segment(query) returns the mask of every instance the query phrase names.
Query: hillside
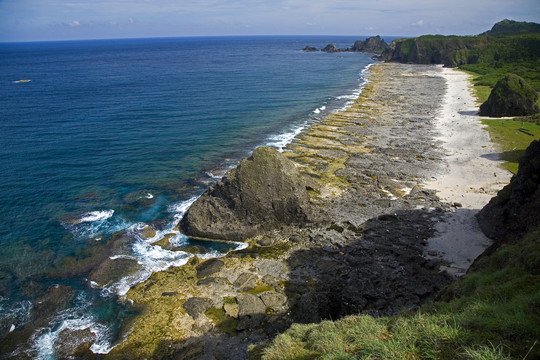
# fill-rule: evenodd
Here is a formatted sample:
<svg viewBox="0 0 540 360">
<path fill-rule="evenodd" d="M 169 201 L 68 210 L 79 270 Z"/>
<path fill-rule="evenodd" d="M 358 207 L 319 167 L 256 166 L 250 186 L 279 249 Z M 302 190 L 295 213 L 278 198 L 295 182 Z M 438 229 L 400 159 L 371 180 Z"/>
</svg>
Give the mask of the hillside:
<svg viewBox="0 0 540 360">
<path fill-rule="evenodd" d="M 456 67 L 476 73 L 475 84 L 493 87 L 498 79 L 512 73 L 521 76 L 538 91 L 540 90 L 540 24 L 504 20 L 494 25 L 491 30 L 475 36 L 458 36 L 426 35 L 414 38 L 394 40 L 387 49 L 381 55 L 380 60 L 407 63 L 432 64 L 443 64 L 448 67 Z"/>
</svg>

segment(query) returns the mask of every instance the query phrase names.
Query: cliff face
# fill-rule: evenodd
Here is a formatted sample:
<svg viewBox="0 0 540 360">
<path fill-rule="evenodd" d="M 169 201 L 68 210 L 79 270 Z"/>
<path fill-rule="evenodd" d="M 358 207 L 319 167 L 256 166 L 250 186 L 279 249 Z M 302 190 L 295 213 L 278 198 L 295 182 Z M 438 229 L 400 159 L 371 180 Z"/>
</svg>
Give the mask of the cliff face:
<svg viewBox="0 0 540 360">
<path fill-rule="evenodd" d="M 477 62 L 478 58 L 477 51 L 471 51 L 475 48 L 484 46 L 487 40 L 485 37 L 468 37 L 429 35 L 410 39 L 402 39 L 394 40 L 390 45 L 381 55 L 381 59 L 385 61 L 394 61 L 404 63 L 433 64 L 443 64 L 448 67 L 453 67 L 465 64 Z"/>
<path fill-rule="evenodd" d="M 509 185 L 505 186 L 477 215 L 480 226 L 487 236 L 496 240 L 496 244 L 503 240 L 516 239 L 524 234 L 540 227 L 540 141 L 536 140 L 529 145 L 524 156 L 519 159 L 519 168 L 518 172 L 512 179 Z"/>
<path fill-rule="evenodd" d="M 504 20 L 494 25 L 491 30 L 476 36 L 456 36 L 426 35 L 415 38 L 394 40 L 390 45 L 381 55 L 380 60 L 407 63 L 430 64 L 443 64 L 448 67 L 454 67 L 466 64 L 475 64 L 480 62 L 495 63 L 515 61 L 519 59 L 537 59 L 540 46 L 540 24 L 519 22 Z"/>
<path fill-rule="evenodd" d="M 209 188 L 190 208 L 180 223 L 180 227 L 186 235 L 205 238 L 224 240 L 243 240 L 257 235 L 265 231 L 276 229 L 284 225 L 304 225 L 316 219 L 306 188 L 310 188 L 299 174 L 293 162 L 282 155 L 276 149 L 267 147 L 258 147 L 251 157 L 241 162 L 239 166 L 231 171 L 220 181 L 216 185 Z"/>
</svg>

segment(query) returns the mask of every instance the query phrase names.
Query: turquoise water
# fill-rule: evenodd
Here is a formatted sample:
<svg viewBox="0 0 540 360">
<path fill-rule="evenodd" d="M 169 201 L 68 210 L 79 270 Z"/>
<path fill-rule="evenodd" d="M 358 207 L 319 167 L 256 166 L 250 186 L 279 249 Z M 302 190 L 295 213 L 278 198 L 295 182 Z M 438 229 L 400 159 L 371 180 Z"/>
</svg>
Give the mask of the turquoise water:
<svg viewBox="0 0 540 360">
<path fill-rule="evenodd" d="M 321 48 L 331 42 L 341 47 L 351 46 L 357 38 L 277 37 L 195 38 L 85 41 L 79 42 L 0 44 L 0 243 L 0 286 L 1 334 L 23 325 L 31 302 L 53 284 L 67 284 L 78 291 L 73 306 L 79 315 L 54 319 L 47 336 L 35 337 L 40 358 L 50 358 L 50 338 L 63 326 L 90 323 L 104 335 L 95 351 L 106 351 L 114 339 L 126 309 L 115 300 L 132 285 L 147 278 L 151 272 L 183 264 L 190 255 L 180 251 L 164 251 L 137 235 L 145 224 L 152 222 L 159 230 L 157 237 L 170 233 L 191 201 L 258 145 L 269 145 L 281 148 L 306 126 L 343 107 L 358 94 L 363 83 L 362 72 L 371 61 L 370 55 L 354 53 L 329 54 L 300 52 L 307 43 Z M 89 269 L 74 270 L 91 249 L 99 249 L 117 231 L 127 231 L 132 241 L 116 255 L 138 260 L 142 269 L 128 279 L 100 287 L 86 281 Z M 207 256 L 218 256 L 242 244 L 207 244 Z M 191 241 L 177 232 L 173 240 L 178 247 L 191 245 Z"/>
</svg>

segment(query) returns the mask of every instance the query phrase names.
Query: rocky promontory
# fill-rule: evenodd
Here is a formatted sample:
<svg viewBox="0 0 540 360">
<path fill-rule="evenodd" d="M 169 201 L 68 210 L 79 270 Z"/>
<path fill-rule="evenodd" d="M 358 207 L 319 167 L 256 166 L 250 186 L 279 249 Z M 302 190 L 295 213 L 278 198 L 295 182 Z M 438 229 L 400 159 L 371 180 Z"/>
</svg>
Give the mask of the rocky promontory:
<svg viewBox="0 0 540 360">
<path fill-rule="evenodd" d="M 180 222 L 180 227 L 186 235 L 210 239 L 229 240 L 243 240 L 283 226 L 296 225 L 301 227 L 316 222 L 320 219 L 320 210 L 314 207 L 309 198 L 308 190 L 312 189 L 313 181 L 301 176 L 296 165 L 275 149 L 267 147 L 258 147 L 251 156 L 240 163 L 238 167 L 232 170 L 221 180 L 215 185 L 210 187 L 190 208 Z"/>
<path fill-rule="evenodd" d="M 251 157 L 243 161 L 194 203 L 180 223 L 181 229 L 192 236 L 216 239 L 244 239 L 249 247 L 218 259 L 206 260 L 195 256 L 184 266 L 153 274 L 147 281 L 132 288 L 125 296 L 143 310 L 125 331 L 130 335 L 108 354 L 108 358 L 127 358 L 245 359 L 293 323 L 316 322 L 362 312 L 376 316 L 396 314 L 402 310 L 413 309 L 433 297 L 452 280 L 442 256 L 426 256 L 427 239 L 435 235 L 436 226 L 453 207 L 439 200 L 434 192 L 424 187 L 423 183 L 441 170 L 443 151 L 435 140 L 434 121 L 445 92 L 445 82 L 438 67 L 395 64 L 381 64 L 370 69 L 370 80 L 359 98 L 349 109 L 334 114 L 313 125 L 290 144 L 283 153 L 264 147 L 256 149 Z"/>
</svg>

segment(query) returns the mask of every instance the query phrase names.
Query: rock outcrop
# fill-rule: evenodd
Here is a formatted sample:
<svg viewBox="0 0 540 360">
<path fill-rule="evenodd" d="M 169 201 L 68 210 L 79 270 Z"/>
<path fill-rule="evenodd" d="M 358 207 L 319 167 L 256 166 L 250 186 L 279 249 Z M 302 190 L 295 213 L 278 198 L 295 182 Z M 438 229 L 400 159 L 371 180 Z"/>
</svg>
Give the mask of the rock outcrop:
<svg viewBox="0 0 540 360">
<path fill-rule="evenodd" d="M 493 89 L 487 101 L 482 104 L 480 108 L 480 116 L 500 117 L 505 116 L 519 116 L 536 114 L 539 110 L 537 105 L 538 93 L 522 78 L 513 74 L 511 74 L 499 80 Z"/>
<path fill-rule="evenodd" d="M 341 49 L 336 46 L 337 45 L 332 44 L 328 44 L 328 45 L 324 47 L 321 51 L 326 52 L 332 53 L 335 52 L 342 52 L 347 50 L 345 49 Z"/>
<path fill-rule="evenodd" d="M 313 52 L 318 51 L 316 47 L 314 47 L 307 45 L 306 47 L 302 49 L 302 51 L 309 52 Z"/>
<path fill-rule="evenodd" d="M 364 52 L 380 54 L 381 53 L 388 48 L 388 44 L 382 39 L 378 35 L 376 36 L 367 38 L 365 41 L 359 40 L 356 41 L 350 51 L 357 52 Z"/>
<path fill-rule="evenodd" d="M 299 173 L 295 164 L 273 148 L 265 147 L 259 147 L 254 151 L 252 156 L 240 163 L 238 167 L 232 170 L 220 181 L 216 185 L 209 188 L 189 209 L 180 223 L 180 227 L 186 235 L 204 238 L 226 240 L 244 240 L 266 231 L 289 225 L 297 225 L 302 226 L 317 220 L 317 215 L 307 193 L 309 186 L 306 181 Z"/>
<path fill-rule="evenodd" d="M 515 238 L 531 230 L 540 227 L 540 141 L 536 140 L 530 144 L 525 153 L 519 160 L 519 168 L 518 172 L 512 179 L 510 183 L 506 186 L 478 213 L 477 217 L 481 228 L 487 236 L 497 241 L 502 239 Z"/>
</svg>

